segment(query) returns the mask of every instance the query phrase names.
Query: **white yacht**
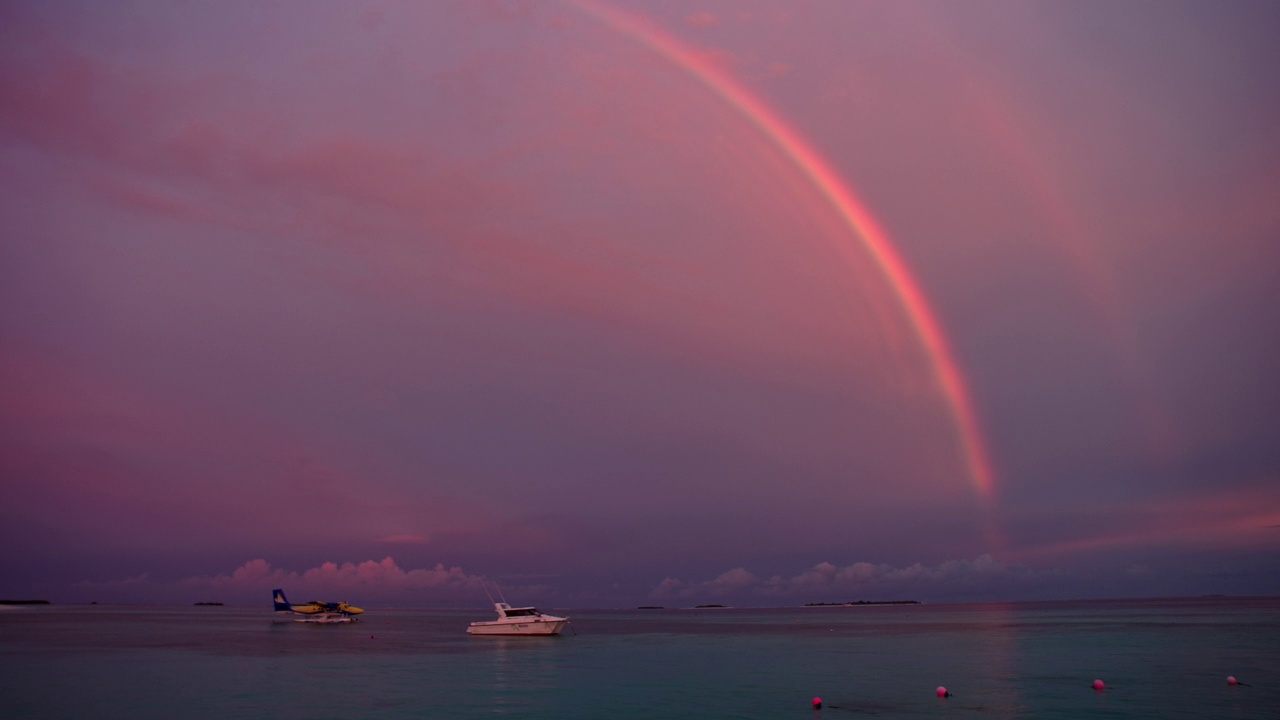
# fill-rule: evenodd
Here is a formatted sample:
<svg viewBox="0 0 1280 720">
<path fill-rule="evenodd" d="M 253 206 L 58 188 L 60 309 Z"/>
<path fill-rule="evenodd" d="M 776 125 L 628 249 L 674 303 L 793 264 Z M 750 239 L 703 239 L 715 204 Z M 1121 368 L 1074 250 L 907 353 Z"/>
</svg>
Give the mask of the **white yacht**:
<svg viewBox="0 0 1280 720">
<path fill-rule="evenodd" d="M 498 616 L 496 620 L 474 622 L 470 623 L 467 632 L 474 635 L 558 635 L 569 622 L 569 618 L 543 614 L 533 607 L 514 608 L 505 602 L 495 602 L 494 606 Z"/>
</svg>

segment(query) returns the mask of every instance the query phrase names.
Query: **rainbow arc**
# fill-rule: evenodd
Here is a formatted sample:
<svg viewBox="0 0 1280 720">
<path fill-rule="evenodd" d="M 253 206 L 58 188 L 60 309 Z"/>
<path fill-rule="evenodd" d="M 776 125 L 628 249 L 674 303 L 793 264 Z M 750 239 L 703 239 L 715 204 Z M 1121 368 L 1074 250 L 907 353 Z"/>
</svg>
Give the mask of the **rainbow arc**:
<svg viewBox="0 0 1280 720">
<path fill-rule="evenodd" d="M 915 278 L 879 223 L 843 180 L 803 136 L 782 119 L 780 115 L 702 53 L 644 19 L 591 0 L 576 0 L 573 4 L 617 32 L 635 40 L 680 69 L 735 110 L 791 161 L 842 220 L 886 279 L 930 361 L 938 389 L 945 400 L 956 428 L 958 445 L 974 490 L 987 503 L 994 501 L 995 477 L 966 381 L 937 318 Z"/>
</svg>

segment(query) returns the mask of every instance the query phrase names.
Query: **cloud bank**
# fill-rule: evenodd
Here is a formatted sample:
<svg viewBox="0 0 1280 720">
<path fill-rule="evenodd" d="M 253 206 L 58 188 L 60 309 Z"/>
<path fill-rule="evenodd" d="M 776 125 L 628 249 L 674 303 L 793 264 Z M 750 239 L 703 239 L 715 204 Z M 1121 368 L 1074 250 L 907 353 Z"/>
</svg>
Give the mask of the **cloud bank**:
<svg viewBox="0 0 1280 720">
<path fill-rule="evenodd" d="M 170 582 L 153 579 L 145 574 L 121 580 L 80 583 L 76 589 L 97 601 L 157 603 L 206 600 L 240 603 L 266 602 L 272 588 L 284 588 L 296 598 L 341 598 L 367 603 L 372 601 L 427 606 L 483 597 L 484 576 L 468 574 L 459 567 L 446 567 L 443 563 L 427 568 L 403 569 L 389 556 L 379 561 L 347 562 L 343 563 L 327 562 L 299 572 L 276 567 L 264 559 L 253 559 L 231 572 L 208 576 L 194 576 Z"/>
<path fill-rule="evenodd" d="M 727 571 L 714 578 L 698 582 L 687 582 L 668 577 L 652 590 L 651 597 L 658 599 L 730 601 L 757 604 L 776 602 L 831 602 L 864 600 L 925 599 L 942 596 L 980 599 L 999 596 L 1014 588 L 1031 589 L 1060 573 L 1035 570 L 1018 565 L 1002 563 L 985 554 L 971 560 L 949 560 L 932 566 L 916 563 L 905 567 L 859 562 L 842 567 L 825 561 L 789 578 L 781 575 L 760 577 L 741 567 Z"/>
</svg>

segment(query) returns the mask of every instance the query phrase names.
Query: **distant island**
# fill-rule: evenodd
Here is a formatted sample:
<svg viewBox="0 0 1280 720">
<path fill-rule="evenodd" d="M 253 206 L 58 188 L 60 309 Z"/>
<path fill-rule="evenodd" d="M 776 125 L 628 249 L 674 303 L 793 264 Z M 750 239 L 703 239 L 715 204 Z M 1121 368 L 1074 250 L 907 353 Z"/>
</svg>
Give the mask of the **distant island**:
<svg viewBox="0 0 1280 720">
<path fill-rule="evenodd" d="M 221 602 L 197 602 L 193 604 L 196 606 L 222 606 L 225 604 Z"/>
<path fill-rule="evenodd" d="M 702 604 L 697 606 L 696 604 L 695 609 L 714 609 L 727 608 L 727 606 L 720 604 Z"/>
<path fill-rule="evenodd" d="M 47 605 L 51 603 L 48 600 L 40 599 L 0 599 L 0 605 Z"/>
<path fill-rule="evenodd" d="M 666 609 L 662 606 L 655 606 L 648 605 L 644 606 L 640 606 L 636 609 L 645 610 L 659 610 Z"/>
<path fill-rule="evenodd" d="M 837 602 L 818 602 L 806 603 L 804 607 L 845 607 L 856 606 L 879 605 L 908 605 L 923 604 L 917 600 L 887 600 L 875 601 L 859 600 L 861 601 Z"/>
</svg>

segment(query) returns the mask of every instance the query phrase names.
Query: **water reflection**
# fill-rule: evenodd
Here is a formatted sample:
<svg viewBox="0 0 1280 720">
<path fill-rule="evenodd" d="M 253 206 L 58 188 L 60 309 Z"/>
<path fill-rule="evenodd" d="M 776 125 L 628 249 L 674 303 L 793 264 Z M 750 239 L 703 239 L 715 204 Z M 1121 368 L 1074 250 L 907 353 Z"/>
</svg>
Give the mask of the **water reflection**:
<svg viewBox="0 0 1280 720">
<path fill-rule="evenodd" d="M 562 658 L 563 638 L 557 637 L 488 636 L 471 638 L 488 651 L 492 694 L 490 708 L 497 714 L 509 715 L 518 713 L 541 695 L 558 690 L 561 684 L 560 662 Z"/>
<path fill-rule="evenodd" d="M 992 603 L 978 606 L 979 621 L 984 627 L 984 631 L 977 635 L 981 650 L 974 653 L 974 659 L 981 667 L 980 674 L 986 686 L 982 692 L 998 706 L 990 709 L 1002 715 L 1016 715 L 1025 709 L 1018 681 L 1021 668 L 1021 626 L 1018 608 L 1010 603 Z"/>
</svg>

